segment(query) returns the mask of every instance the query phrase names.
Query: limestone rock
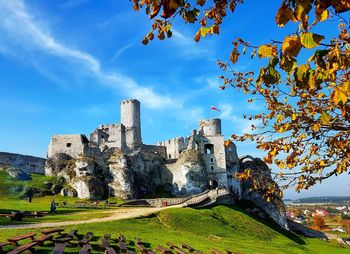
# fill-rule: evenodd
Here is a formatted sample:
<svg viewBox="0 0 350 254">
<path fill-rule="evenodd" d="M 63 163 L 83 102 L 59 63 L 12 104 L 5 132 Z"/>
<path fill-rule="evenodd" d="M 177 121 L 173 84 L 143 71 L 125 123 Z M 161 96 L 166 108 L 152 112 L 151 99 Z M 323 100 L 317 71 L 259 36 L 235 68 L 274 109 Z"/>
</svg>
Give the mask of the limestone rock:
<svg viewBox="0 0 350 254">
<path fill-rule="evenodd" d="M 173 176 L 172 181 L 173 186 L 172 193 L 175 195 L 196 194 L 201 192 L 205 190 L 208 186 L 208 181 L 206 168 L 201 158 L 200 154 L 197 150 L 189 149 L 181 154 L 176 162 L 170 164 L 166 164 L 166 167 L 171 171 Z"/>
<path fill-rule="evenodd" d="M 95 177 L 88 176 L 86 177 L 80 177 L 74 178 L 72 182 L 71 181 L 71 186 L 75 189 L 79 198 L 88 199 L 94 199 L 92 200 L 102 199 L 104 194 L 104 183 L 97 178 Z"/>
<path fill-rule="evenodd" d="M 111 176 L 111 181 L 109 185 L 112 190 L 114 195 L 120 197 L 124 199 L 129 199 L 134 197 L 135 195 L 133 188 L 134 180 L 134 176 L 133 172 L 129 168 L 128 163 L 128 159 L 119 149 L 115 149 L 108 160 L 109 164 L 109 168 Z"/>
<path fill-rule="evenodd" d="M 67 182 L 71 179 L 76 176 L 76 172 L 74 170 L 75 164 L 75 160 L 70 156 L 61 152 L 50 157 L 46 160 L 45 169 L 45 175 L 52 176 L 60 176 L 64 177 Z"/>
<path fill-rule="evenodd" d="M 282 200 L 279 196 L 275 195 L 270 203 L 263 196 L 262 190 L 254 190 L 252 181 L 245 181 L 242 188 L 241 199 L 251 201 L 254 205 L 262 210 L 266 215 L 283 228 L 288 229 L 288 224 L 287 220 L 285 216 L 285 207 Z M 272 186 L 278 186 L 273 180 L 271 176 L 271 171 L 267 165 L 259 158 L 254 158 L 251 156 L 245 156 L 240 159 L 242 171 L 246 169 L 251 169 L 253 179 L 263 181 L 265 186 L 271 185 Z"/>
</svg>

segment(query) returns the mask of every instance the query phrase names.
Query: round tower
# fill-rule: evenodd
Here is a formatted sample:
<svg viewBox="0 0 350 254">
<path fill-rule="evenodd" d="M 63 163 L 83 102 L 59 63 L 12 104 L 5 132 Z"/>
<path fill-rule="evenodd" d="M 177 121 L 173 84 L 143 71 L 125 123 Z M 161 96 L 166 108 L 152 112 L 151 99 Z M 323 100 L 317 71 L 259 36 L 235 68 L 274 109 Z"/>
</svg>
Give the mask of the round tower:
<svg viewBox="0 0 350 254">
<path fill-rule="evenodd" d="M 207 136 L 217 135 L 221 135 L 221 119 L 215 118 L 217 119 L 204 119 L 199 121 L 199 130 L 202 135 Z"/>
<path fill-rule="evenodd" d="M 123 100 L 121 103 L 121 124 L 123 124 L 125 128 L 125 134 L 126 146 L 130 149 L 134 149 L 140 147 L 142 142 L 141 135 L 140 109 L 140 103 L 138 100 L 134 99 L 126 99 L 128 100 Z"/>
</svg>

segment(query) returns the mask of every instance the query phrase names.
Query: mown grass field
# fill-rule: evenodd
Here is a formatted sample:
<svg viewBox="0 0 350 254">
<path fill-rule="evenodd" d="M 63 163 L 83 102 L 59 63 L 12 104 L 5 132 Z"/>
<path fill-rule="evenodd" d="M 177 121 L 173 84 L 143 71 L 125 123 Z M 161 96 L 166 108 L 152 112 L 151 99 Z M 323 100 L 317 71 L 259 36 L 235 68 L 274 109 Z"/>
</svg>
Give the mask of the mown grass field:
<svg viewBox="0 0 350 254">
<path fill-rule="evenodd" d="M 116 239 L 120 234 L 124 234 L 128 240 L 127 244 L 130 249 L 135 248 L 134 243 L 136 237 L 141 237 L 148 246 L 154 249 L 159 245 L 165 246 L 165 242 L 171 242 L 177 244 L 184 242 L 196 249 L 203 251 L 207 253 L 210 247 L 215 247 L 222 251 L 226 250 L 239 251 L 243 253 L 306 253 L 349 253 L 350 248 L 342 248 L 335 242 L 328 243 L 317 239 L 309 239 L 291 234 L 287 232 L 265 224 L 251 217 L 235 207 L 221 206 L 217 206 L 210 209 L 205 209 L 197 210 L 189 208 L 176 208 L 165 210 L 147 217 L 132 219 L 128 219 L 105 223 L 85 224 L 67 227 L 66 231 L 73 229 L 79 229 L 80 238 L 88 231 L 94 232 L 95 236 L 92 246 L 94 251 L 99 252 L 100 250 L 99 246 L 100 238 L 105 234 L 111 234 L 112 238 Z M 4 241 L 9 237 L 27 232 L 39 232 L 39 229 L 0 229 L 0 241 Z M 50 244 L 44 247 L 37 248 L 37 253 L 51 253 L 54 245 Z M 66 248 L 66 253 L 77 253 L 79 249 L 76 244 L 71 247 Z M 112 247 L 116 246 L 116 242 L 112 242 Z"/>
<path fill-rule="evenodd" d="M 221 251 L 228 250 L 244 253 L 294 253 L 341 254 L 350 253 L 350 248 L 345 248 L 333 241 L 328 243 L 321 240 L 304 238 L 280 229 L 275 226 L 252 217 L 237 207 L 227 206 L 218 206 L 208 209 L 172 208 L 144 217 L 99 223 L 89 223 L 66 227 L 66 233 L 72 229 L 78 229 L 80 240 L 86 232 L 93 232 L 95 236 L 92 242 L 93 253 L 103 253 L 99 247 L 101 237 L 105 234 L 111 234 L 113 240 L 121 234 L 125 234 L 127 241 L 128 249 L 135 249 L 135 237 L 141 237 L 148 247 L 154 249 L 159 245 L 165 246 L 166 241 L 178 245 L 184 242 L 198 250 L 209 253 L 210 247 L 215 247 Z M 34 176 L 32 180 L 26 183 L 14 182 L 1 172 L 0 177 L 0 210 L 13 210 L 48 211 L 52 196 L 34 198 L 32 204 L 19 198 L 19 194 L 9 193 L 9 188 L 17 184 L 39 184 L 47 178 L 43 176 Z M 36 222 L 80 220 L 102 216 L 103 209 L 95 209 L 91 210 L 72 208 L 58 208 L 58 214 L 36 219 Z M 0 228 L 0 242 L 17 235 L 21 235 L 27 232 L 35 232 L 39 234 L 41 229 L 18 229 Z M 53 243 L 48 243 L 43 247 L 36 247 L 36 253 L 52 253 Z M 65 253 L 79 253 L 79 248 L 76 240 L 72 246 L 65 249 Z M 75 202 L 77 199 L 56 196 L 54 200 L 59 201 Z M 9 224 L 9 218 L 1 218 L 0 225 Z M 117 243 L 113 241 L 111 247 L 116 247 Z M 21 223 L 29 223 L 28 218 Z M 8 247 L 4 250 L 9 250 L 14 247 Z"/>
</svg>

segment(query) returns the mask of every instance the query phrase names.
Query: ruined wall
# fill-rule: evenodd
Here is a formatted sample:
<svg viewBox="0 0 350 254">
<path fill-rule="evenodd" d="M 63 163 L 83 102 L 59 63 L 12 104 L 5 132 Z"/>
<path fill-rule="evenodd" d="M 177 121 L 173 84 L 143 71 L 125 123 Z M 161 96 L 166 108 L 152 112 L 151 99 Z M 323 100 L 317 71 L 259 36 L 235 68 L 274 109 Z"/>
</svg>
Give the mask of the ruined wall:
<svg viewBox="0 0 350 254">
<path fill-rule="evenodd" d="M 224 143 L 224 138 L 221 134 L 216 136 L 200 136 L 199 150 L 202 155 L 205 164 L 209 175 L 210 175 L 211 180 L 216 181 L 216 183 L 214 181 L 214 187 L 216 185 L 223 186 L 227 186 L 226 159 Z"/>
<path fill-rule="evenodd" d="M 106 145 L 110 148 L 117 148 L 124 149 L 126 145 L 125 134 L 125 127 L 121 124 L 103 124 L 98 127 L 98 128 L 94 130 L 94 132 L 90 134 L 90 142 L 98 146 L 102 144 Z"/>
<path fill-rule="evenodd" d="M 167 156 L 166 151 L 166 147 L 164 146 L 146 145 L 143 144 L 142 147 L 141 152 L 142 150 L 143 158 L 146 160 L 150 160 L 159 159 L 159 157 L 166 159 Z"/>
<path fill-rule="evenodd" d="M 177 137 L 164 141 L 160 142 L 157 143 L 158 146 L 162 146 L 166 147 L 167 160 L 168 159 L 177 159 L 181 153 L 183 151 L 187 149 L 189 138 Z"/>
<path fill-rule="evenodd" d="M 140 103 L 138 100 L 134 99 L 130 99 L 128 100 L 123 100 L 121 103 L 121 122 L 125 127 L 126 145 L 130 150 L 139 148 L 141 146 L 142 142 L 141 133 L 140 110 Z"/>
<path fill-rule="evenodd" d="M 37 157 L 18 154 L 4 152 L 0 152 L 0 165 L 6 165 L 11 166 L 15 168 L 17 168 L 27 173 L 45 174 L 45 159 L 43 158 Z"/>
<path fill-rule="evenodd" d="M 74 158 L 77 158 L 79 154 L 84 154 L 88 148 L 88 144 L 89 142 L 85 135 L 77 134 L 74 134 L 70 135 L 54 135 L 51 139 L 48 149 L 48 153 L 47 156 L 50 157 L 54 155 L 54 154 L 63 153 L 67 154 Z"/>
</svg>

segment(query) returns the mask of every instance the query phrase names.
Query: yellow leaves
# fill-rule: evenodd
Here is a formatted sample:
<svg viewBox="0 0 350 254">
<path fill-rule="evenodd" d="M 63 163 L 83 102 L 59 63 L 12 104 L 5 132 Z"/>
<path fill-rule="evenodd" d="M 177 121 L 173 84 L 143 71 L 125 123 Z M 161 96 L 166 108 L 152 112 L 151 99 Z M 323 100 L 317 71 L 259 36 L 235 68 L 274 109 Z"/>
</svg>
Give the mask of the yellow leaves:
<svg viewBox="0 0 350 254">
<path fill-rule="evenodd" d="M 320 120 L 323 125 L 328 125 L 330 123 L 331 117 L 327 112 L 323 111 L 320 117 Z"/>
<path fill-rule="evenodd" d="M 319 44 L 325 37 L 322 35 L 320 35 L 308 32 L 303 32 L 305 33 L 301 33 L 300 37 L 301 43 L 305 48 L 309 48 L 310 49 L 315 47 L 319 45 Z"/>
<path fill-rule="evenodd" d="M 285 167 L 285 165 L 283 161 L 282 160 L 278 160 L 277 166 L 279 167 L 277 168 L 284 169 Z"/>
<path fill-rule="evenodd" d="M 306 138 L 307 137 L 304 133 L 299 136 L 299 140 L 302 140 Z"/>
<path fill-rule="evenodd" d="M 333 102 L 335 105 L 344 104 L 347 102 L 348 96 L 348 92 L 343 89 L 343 87 L 339 87 L 335 86 L 333 91 L 330 97 Z"/>
<path fill-rule="evenodd" d="M 210 32 L 210 28 L 204 27 L 202 27 L 198 30 L 200 31 L 200 35 L 203 37 L 204 37 Z"/>
<path fill-rule="evenodd" d="M 302 64 L 297 67 L 294 73 L 295 80 L 300 84 L 304 84 L 306 80 L 307 82 L 308 73 L 310 69 L 310 65 L 308 64 Z"/>
<path fill-rule="evenodd" d="M 258 55 L 260 58 L 271 57 L 275 57 L 277 54 L 277 47 L 272 45 L 267 44 L 265 45 L 261 45 L 258 49 Z"/>
<path fill-rule="evenodd" d="M 294 122 L 297 118 L 297 115 L 293 113 L 291 116 L 291 118 Z"/>
<path fill-rule="evenodd" d="M 284 115 L 279 114 L 276 119 L 276 122 L 279 123 L 283 122 L 284 118 Z"/>
<path fill-rule="evenodd" d="M 286 24 L 291 20 L 293 19 L 293 13 L 292 9 L 284 4 L 282 4 L 282 5 L 279 9 L 276 15 L 276 17 L 275 21 L 279 27 L 283 27 Z"/>
<path fill-rule="evenodd" d="M 282 46 L 282 50 L 285 54 L 290 55 L 295 57 L 298 56 L 299 53 L 302 46 L 300 39 L 297 35 L 293 35 L 291 36 L 286 36 L 284 39 Z"/>
<path fill-rule="evenodd" d="M 321 128 L 321 124 L 320 123 L 316 123 L 312 126 L 312 130 L 317 131 L 319 131 Z"/>
<path fill-rule="evenodd" d="M 295 9 L 294 12 L 294 16 L 300 21 L 304 19 L 305 17 L 310 11 L 312 7 L 312 4 L 313 0 L 297 0 L 297 4 Z"/>
<path fill-rule="evenodd" d="M 327 165 L 325 161 L 323 160 L 322 159 L 319 163 L 320 168 L 321 167 L 325 167 Z"/>
<path fill-rule="evenodd" d="M 324 10 L 320 13 L 316 12 L 316 20 L 322 22 L 328 19 L 329 13 L 327 9 Z"/>
</svg>

